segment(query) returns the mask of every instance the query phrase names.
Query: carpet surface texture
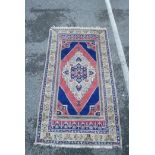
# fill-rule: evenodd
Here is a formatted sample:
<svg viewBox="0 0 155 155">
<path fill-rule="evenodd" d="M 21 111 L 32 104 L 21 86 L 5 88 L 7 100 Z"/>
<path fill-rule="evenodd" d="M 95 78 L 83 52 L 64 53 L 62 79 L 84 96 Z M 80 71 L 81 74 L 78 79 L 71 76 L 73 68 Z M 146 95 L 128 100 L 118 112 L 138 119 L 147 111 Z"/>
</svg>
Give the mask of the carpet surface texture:
<svg viewBox="0 0 155 155">
<path fill-rule="evenodd" d="M 63 27 L 52 27 L 49 32 L 48 52 L 47 53 L 44 73 L 41 91 L 38 119 L 35 144 L 56 146 L 61 147 L 70 147 L 81 148 L 85 147 L 98 148 L 106 148 L 121 147 L 121 135 L 119 117 L 119 113 L 117 101 L 117 97 L 114 76 L 111 59 L 106 28 L 101 28 Z"/>
</svg>

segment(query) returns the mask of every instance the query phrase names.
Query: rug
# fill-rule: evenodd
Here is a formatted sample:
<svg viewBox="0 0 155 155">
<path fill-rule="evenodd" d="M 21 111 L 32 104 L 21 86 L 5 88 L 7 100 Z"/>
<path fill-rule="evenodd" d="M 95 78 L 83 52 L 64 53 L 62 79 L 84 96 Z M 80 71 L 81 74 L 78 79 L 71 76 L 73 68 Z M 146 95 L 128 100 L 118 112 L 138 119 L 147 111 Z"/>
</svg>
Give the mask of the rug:
<svg viewBox="0 0 155 155">
<path fill-rule="evenodd" d="M 93 148 L 108 148 L 121 147 L 121 135 L 116 90 L 109 47 L 107 32 L 106 28 L 92 28 L 70 27 L 52 27 L 49 32 L 49 37 L 48 48 L 41 92 L 41 96 L 39 110 L 37 127 L 35 144 L 47 145 L 63 147 L 84 148 L 88 147 Z"/>
</svg>

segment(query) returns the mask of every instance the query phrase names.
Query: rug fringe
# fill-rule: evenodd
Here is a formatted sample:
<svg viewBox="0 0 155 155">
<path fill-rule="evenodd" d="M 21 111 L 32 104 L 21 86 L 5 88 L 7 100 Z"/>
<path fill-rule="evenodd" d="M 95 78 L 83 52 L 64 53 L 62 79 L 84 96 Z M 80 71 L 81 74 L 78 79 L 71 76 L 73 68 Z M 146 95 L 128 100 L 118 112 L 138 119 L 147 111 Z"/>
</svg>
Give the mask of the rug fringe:
<svg viewBox="0 0 155 155">
<path fill-rule="evenodd" d="M 50 144 L 52 143 L 48 144 L 35 142 L 34 145 L 47 146 L 55 147 L 64 148 L 89 148 L 98 149 L 102 148 L 107 149 L 120 148 L 121 149 L 123 148 L 119 145 L 112 145 L 114 146 L 109 145 L 105 146 L 106 145 L 96 145 L 98 146 L 90 145 L 78 145 L 77 144 L 75 145 L 76 144 L 72 145 L 60 144 L 62 145 L 58 144 Z"/>
<path fill-rule="evenodd" d="M 50 29 L 50 30 L 55 29 L 75 29 L 88 30 L 88 29 L 91 30 L 107 30 L 107 28 L 103 27 L 63 27 L 59 26 L 61 27 L 56 27 L 53 25 Z"/>
</svg>

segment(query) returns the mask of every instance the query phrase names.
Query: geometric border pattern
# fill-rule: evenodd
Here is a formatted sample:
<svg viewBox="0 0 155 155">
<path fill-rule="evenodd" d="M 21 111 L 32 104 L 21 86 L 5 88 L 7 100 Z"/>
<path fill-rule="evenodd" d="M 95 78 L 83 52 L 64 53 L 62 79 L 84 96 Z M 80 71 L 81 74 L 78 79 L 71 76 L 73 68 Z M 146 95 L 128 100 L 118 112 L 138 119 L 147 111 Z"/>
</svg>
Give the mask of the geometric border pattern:
<svg viewBox="0 0 155 155">
<path fill-rule="evenodd" d="M 35 144 L 56 146 L 61 147 L 76 147 L 80 148 L 84 147 L 97 148 L 106 148 L 121 147 L 122 145 L 121 131 L 119 115 L 117 96 L 113 70 L 111 57 L 110 52 L 108 39 L 107 32 L 106 28 L 91 28 L 69 27 L 52 27 L 49 32 L 48 51 L 46 56 L 46 60 L 44 72 L 42 85 L 41 92 L 40 103 L 38 112 L 38 116 L 36 134 Z M 59 129 L 52 130 L 50 124 L 52 116 L 51 109 L 52 111 L 51 105 L 51 101 L 55 96 L 56 91 L 51 88 L 56 84 L 53 82 L 54 78 L 53 77 L 53 73 L 55 73 L 56 67 L 56 60 L 57 62 L 56 54 L 60 47 L 58 45 L 59 38 L 59 34 L 94 34 L 99 36 L 99 41 L 98 41 L 100 49 L 100 58 L 101 70 L 104 75 L 103 84 L 101 84 L 103 87 L 105 103 L 105 112 L 106 116 L 105 123 L 106 130 L 103 132 L 96 132 L 98 131 L 92 132 L 87 127 L 87 132 L 81 133 L 79 129 L 77 133 L 75 130 L 66 131 L 62 132 L 64 130 L 57 130 Z"/>
</svg>

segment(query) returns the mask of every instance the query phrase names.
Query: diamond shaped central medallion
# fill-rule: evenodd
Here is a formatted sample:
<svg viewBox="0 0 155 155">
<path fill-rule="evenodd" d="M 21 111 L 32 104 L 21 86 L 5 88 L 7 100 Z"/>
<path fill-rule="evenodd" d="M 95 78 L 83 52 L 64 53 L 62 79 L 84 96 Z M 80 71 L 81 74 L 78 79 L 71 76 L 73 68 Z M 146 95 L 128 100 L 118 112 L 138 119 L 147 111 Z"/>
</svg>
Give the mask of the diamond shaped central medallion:
<svg viewBox="0 0 155 155">
<path fill-rule="evenodd" d="M 85 93 L 87 92 L 91 85 L 95 77 L 96 73 L 95 69 L 91 64 L 88 59 L 84 56 L 82 52 L 78 51 L 67 61 L 67 62 L 65 66 L 63 67 L 62 72 L 62 76 L 70 90 L 74 95 L 74 96 L 77 100 L 81 100 Z"/>
</svg>

